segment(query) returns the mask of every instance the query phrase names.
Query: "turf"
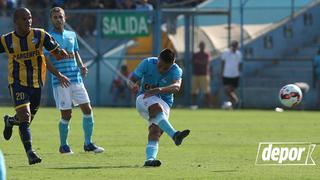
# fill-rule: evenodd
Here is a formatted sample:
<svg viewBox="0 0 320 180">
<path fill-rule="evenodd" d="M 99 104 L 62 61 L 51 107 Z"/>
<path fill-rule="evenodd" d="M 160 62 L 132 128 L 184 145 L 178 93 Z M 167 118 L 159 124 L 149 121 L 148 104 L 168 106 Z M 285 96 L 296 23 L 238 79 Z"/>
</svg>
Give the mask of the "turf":
<svg viewBox="0 0 320 180">
<path fill-rule="evenodd" d="M 59 147 L 58 128 L 59 112 L 53 108 L 41 108 L 32 124 L 33 146 L 43 158 L 42 164 L 29 166 L 19 138 L 17 128 L 15 128 L 13 138 L 8 142 L 1 138 L 0 148 L 5 155 L 8 178 L 17 180 L 24 179 L 82 179 L 320 179 L 320 166 L 255 166 L 255 160 L 259 142 L 266 141 L 293 141 L 320 142 L 320 112 L 295 111 L 279 113 L 271 111 L 244 110 L 236 111 L 200 110 L 194 111 L 183 109 L 175 109 L 171 111 L 171 121 L 176 129 L 191 128 L 191 133 L 182 146 L 176 147 L 166 134 L 161 138 L 158 158 L 162 161 L 162 166 L 158 168 L 142 168 L 145 157 L 145 147 L 147 136 L 147 124 L 138 115 L 134 109 L 120 109 L 98 108 L 94 109 L 95 124 L 94 141 L 106 148 L 106 152 L 98 155 L 83 152 L 83 136 L 81 114 L 79 109 L 74 109 L 69 140 L 75 155 L 61 155 L 57 152 Z M 320 164 L 320 151 L 318 146 L 313 155 L 314 160 Z M 5 108 L 1 107 L 0 114 L 13 113 L 12 108 Z M 3 125 L 1 121 L 0 126 L 2 132 Z"/>
</svg>

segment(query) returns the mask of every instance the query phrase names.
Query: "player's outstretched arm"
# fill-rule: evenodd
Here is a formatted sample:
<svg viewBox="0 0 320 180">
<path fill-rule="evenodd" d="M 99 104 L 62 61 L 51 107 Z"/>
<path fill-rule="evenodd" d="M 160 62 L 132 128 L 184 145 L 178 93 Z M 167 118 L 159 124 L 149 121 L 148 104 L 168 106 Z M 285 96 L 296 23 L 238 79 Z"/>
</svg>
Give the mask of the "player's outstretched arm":
<svg viewBox="0 0 320 180">
<path fill-rule="evenodd" d="M 54 66 L 50 60 L 49 57 L 46 57 L 46 62 L 47 66 L 46 64 L 48 70 L 54 75 L 55 75 L 60 82 L 62 87 L 67 87 L 71 84 L 69 79 L 58 71 Z"/>
<path fill-rule="evenodd" d="M 51 53 L 52 56 L 57 60 L 67 59 L 68 57 L 68 52 L 67 54 L 66 50 L 62 49 L 58 47 L 59 48 L 57 48 L 53 51 Z"/>
<path fill-rule="evenodd" d="M 47 51 L 49 51 L 52 56 L 57 60 L 65 59 L 69 56 L 65 49 L 60 48 L 58 43 L 49 33 L 45 32 L 44 33 L 44 38 L 43 45 Z"/>
</svg>

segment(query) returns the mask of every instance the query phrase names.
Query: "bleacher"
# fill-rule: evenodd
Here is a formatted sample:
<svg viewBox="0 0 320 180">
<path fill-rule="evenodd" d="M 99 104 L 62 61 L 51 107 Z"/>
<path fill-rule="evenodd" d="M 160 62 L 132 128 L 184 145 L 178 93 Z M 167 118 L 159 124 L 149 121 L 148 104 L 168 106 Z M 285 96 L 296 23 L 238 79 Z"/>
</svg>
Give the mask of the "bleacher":
<svg viewBox="0 0 320 180">
<path fill-rule="evenodd" d="M 276 27 L 257 38 L 246 44 L 244 48 L 251 48 L 255 57 L 246 59 L 247 66 L 253 63 L 259 63 L 261 66 L 252 66 L 244 73 L 243 84 L 243 91 L 244 107 L 253 108 L 274 108 L 280 105 L 277 97 L 279 89 L 286 84 L 298 82 L 305 82 L 309 84 L 310 90 L 304 99 L 304 108 L 315 108 L 315 100 L 316 94 L 314 86 L 313 76 L 312 61 L 319 47 L 319 42 L 320 32 L 316 29 L 320 29 L 320 22 L 315 20 L 310 24 L 306 24 L 305 14 L 312 14 L 313 17 L 319 17 L 320 9 L 320 2 L 311 4 L 300 12 L 292 19 L 289 17 Z M 264 37 L 268 36 L 273 38 L 273 47 L 269 49 L 263 47 L 264 43 Z M 291 38 L 284 37 L 283 29 L 287 26 L 291 26 L 293 30 L 293 34 Z"/>
</svg>

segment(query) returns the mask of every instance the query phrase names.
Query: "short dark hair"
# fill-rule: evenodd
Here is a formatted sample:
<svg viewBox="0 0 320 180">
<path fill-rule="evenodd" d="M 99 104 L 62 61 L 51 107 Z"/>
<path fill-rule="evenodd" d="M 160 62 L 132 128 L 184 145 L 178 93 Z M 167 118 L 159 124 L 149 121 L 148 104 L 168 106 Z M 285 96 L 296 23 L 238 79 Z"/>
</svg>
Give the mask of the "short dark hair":
<svg viewBox="0 0 320 180">
<path fill-rule="evenodd" d="M 231 47 L 238 47 L 239 44 L 238 41 L 234 40 L 231 42 Z"/>
<path fill-rule="evenodd" d="M 50 17 L 52 17 L 52 14 L 55 12 L 62 12 L 65 16 L 65 11 L 60 7 L 53 7 L 50 11 Z"/>
<path fill-rule="evenodd" d="M 14 11 L 13 20 L 15 23 L 17 19 L 19 17 L 21 12 L 27 11 L 30 12 L 30 10 L 24 7 L 20 7 L 18 8 Z"/>
<path fill-rule="evenodd" d="M 161 60 L 168 64 L 172 64 L 174 62 L 175 58 L 175 54 L 171 49 L 165 48 L 167 49 L 163 49 L 160 54 L 159 57 Z"/>
</svg>

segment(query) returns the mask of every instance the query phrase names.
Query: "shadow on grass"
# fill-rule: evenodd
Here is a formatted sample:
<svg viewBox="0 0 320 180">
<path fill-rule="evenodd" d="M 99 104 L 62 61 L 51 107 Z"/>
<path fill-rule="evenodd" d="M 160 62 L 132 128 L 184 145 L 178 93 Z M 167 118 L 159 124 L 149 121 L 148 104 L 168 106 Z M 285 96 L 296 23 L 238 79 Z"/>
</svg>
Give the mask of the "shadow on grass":
<svg viewBox="0 0 320 180">
<path fill-rule="evenodd" d="M 70 167 L 55 167 L 47 168 L 47 169 L 64 170 L 78 170 L 85 169 L 83 170 L 92 169 L 125 169 L 138 168 L 142 168 L 141 166 L 137 165 L 126 165 L 120 166 L 122 165 L 118 166 L 111 165 L 109 166 L 86 166 Z"/>
</svg>

